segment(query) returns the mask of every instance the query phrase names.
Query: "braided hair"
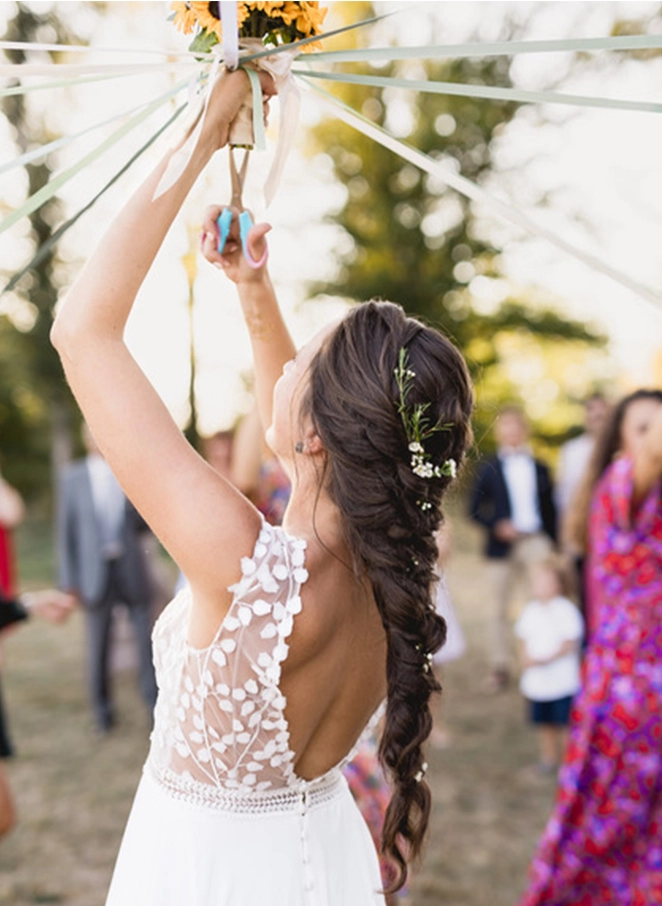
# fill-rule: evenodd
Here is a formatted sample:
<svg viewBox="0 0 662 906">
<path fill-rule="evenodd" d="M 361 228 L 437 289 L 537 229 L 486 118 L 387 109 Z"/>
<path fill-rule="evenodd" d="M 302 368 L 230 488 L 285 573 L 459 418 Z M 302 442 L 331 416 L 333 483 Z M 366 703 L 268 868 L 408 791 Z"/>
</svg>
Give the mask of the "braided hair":
<svg viewBox="0 0 662 906">
<path fill-rule="evenodd" d="M 379 755 L 394 788 L 383 828 L 382 849 L 398 869 L 393 891 L 406 882 L 407 863 L 419 857 L 429 818 L 430 791 L 422 779 L 425 769 L 421 747 L 431 731 L 430 695 L 441 688 L 429 665 L 431 655 L 443 645 L 446 637 L 445 621 L 436 612 L 430 594 L 438 555 L 435 534 L 441 524 L 441 499 L 471 440 L 470 418 L 474 396 L 464 359 L 454 345 L 440 333 L 405 315 L 401 307 L 392 303 L 371 301 L 355 307 L 329 336 L 311 363 L 309 395 L 304 405 L 328 455 L 322 481 L 342 515 L 348 549 L 353 552 L 355 570 L 370 581 L 387 638 L 387 707 Z M 407 427 L 413 412 L 422 413 L 428 429 L 419 448 Z M 397 371 L 404 361 L 408 370 L 406 393 Z M 428 463 L 427 471 L 413 466 Z"/>
</svg>

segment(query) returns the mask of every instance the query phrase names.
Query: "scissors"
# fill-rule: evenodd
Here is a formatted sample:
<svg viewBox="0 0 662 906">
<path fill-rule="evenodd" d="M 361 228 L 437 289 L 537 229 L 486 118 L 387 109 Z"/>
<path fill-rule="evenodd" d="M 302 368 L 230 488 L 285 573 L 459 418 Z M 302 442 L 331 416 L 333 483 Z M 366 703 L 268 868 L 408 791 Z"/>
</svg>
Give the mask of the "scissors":
<svg viewBox="0 0 662 906">
<path fill-rule="evenodd" d="M 240 240 L 244 257 L 248 265 L 254 269 L 259 269 L 266 263 L 268 256 L 268 249 L 265 241 L 265 249 L 261 257 L 257 261 L 252 257 L 248 244 L 248 234 L 253 225 L 251 214 L 243 206 L 242 197 L 250 150 L 245 151 L 241 167 L 238 172 L 234 156 L 234 150 L 230 147 L 229 152 L 232 197 L 230 206 L 223 208 L 217 220 L 220 234 L 219 238 L 218 253 L 222 254 L 229 236 L 235 211 L 238 217 Z"/>
</svg>

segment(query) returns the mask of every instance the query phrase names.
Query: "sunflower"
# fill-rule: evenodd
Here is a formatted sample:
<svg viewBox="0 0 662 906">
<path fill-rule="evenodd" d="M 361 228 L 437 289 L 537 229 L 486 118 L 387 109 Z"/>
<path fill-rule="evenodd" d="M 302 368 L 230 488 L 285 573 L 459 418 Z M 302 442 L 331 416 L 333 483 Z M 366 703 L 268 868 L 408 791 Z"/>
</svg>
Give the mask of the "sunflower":
<svg viewBox="0 0 662 906">
<path fill-rule="evenodd" d="M 250 11 L 248 2 L 237 2 L 237 22 L 240 29 L 244 21 L 250 16 Z"/>
<path fill-rule="evenodd" d="M 190 34 L 194 30 L 197 20 L 195 13 L 187 2 L 172 2 L 170 7 L 174 12 L 174 16 L 173 20 L 176 27 L 185 34 Z"/>
<path fill-rule="evenodd" d="M 268 16 L 272 17 L 275 15 L 279 15 L 281 9 L 285 4 L 285 0 L 279 0 L 279 2 L 265 2 L 265 0 L 255 0 L 255 2 L 250 3 L 251 8 L 260 11 L 264 11 Z"/>
<path fill-rule="evenodd" d="M 307 2 L 286 2 L 279 13 L 286 25 L 295 24 L 296 30 L 306 37 L 317 34 L 321 31 L 322 24 L 328 8 L 319 9 L 319 3 Z"/>
<path fill-rule="evenodd" d="M 195 19 L 202 29 L 209 33 L 215 33 L 219 40 L 222 38 L 222 25 L 219 17 L 211 9 L 218 10 L 218 3 L 202 2 L 196 2 L 196 0 L 190 0 L 190 6 L 195 15 Z"/>
<path fill-rule="evenodd" d="M 322 25 L 327 9 L 319 9 L 319 2 L 291 2 L 287 0 L 255 0 L 255 2 L 238 2 L 236 7 L 239 35 L 243 37 L 256 36 L 264 38 L 265 44 L 296 41 L 322 32 Z M 189 2 L 173 2 L 170 7 L 174 12 L 173 20 L 179 30 L 187 34 L 195 31 L 196 35 L 189 49 L 208 52 L 213 45 L 222 40 L 222 23 L 219 2 L 200 2 L 189 0 Z M 321 47 L 320 43 L 314 42 L 303 47 L 304 52 Z"/>
</svg>

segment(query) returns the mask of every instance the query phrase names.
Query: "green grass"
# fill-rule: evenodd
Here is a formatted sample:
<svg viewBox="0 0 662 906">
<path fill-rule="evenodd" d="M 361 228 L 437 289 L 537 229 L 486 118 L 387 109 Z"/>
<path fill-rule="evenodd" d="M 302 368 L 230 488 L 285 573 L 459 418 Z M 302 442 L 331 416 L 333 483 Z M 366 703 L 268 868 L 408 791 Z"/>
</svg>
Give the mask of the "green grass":
<svg viewBox="0 0 662 906">
<path fill-rule="evenodd" d="M 18 559 L 21 584 L 21 588 L 32 588 L 56 585 L 56 573 L 54 543 L 54 528 L 50 523 L 39 520 L 28 520 L 17 530 L 15 538 L 16 550 Z"/>
<path fill-rule="evenodd" d="M 63 628 L 34 621 L 12 634 L 4 644 L 3 686 L 18 756 L 7 766 L 20 811 L 20 826 L 0 844 L 0 905 L 31 906 L 42 902 L 72 906 L 101 906 L 147 748 L 147 721 L 132 672 L 125 670 L 116 676 L 118 727 L 106 740 L 93 736 L 85 695 L 83 619 L 77 612 Z M 449 584 L 470 645 L 467 654 L 445 670 L 444 717 L 454 741 L 450 749 L 428 752 L 434 804 L 425 861 L 412 886 L 413 906 L 514 906 L 523 888 L 528 862 L 551 805 L 555 788 L 549 779 L 537 779 L 529 769 L 536 758 L 535 738 L 524 720 L 521 698 L 515 687 L 500 696 L 485 696 L 481 690 L 485 672 L 482 644 L 488 603 L 475 532 L 464 524 L 456 525 L 455 550 L 449 568 Z M 19 539 L 24 585 L 37 586 L 51 581 L 50 529 L 28 527 Z"/>
</svg>

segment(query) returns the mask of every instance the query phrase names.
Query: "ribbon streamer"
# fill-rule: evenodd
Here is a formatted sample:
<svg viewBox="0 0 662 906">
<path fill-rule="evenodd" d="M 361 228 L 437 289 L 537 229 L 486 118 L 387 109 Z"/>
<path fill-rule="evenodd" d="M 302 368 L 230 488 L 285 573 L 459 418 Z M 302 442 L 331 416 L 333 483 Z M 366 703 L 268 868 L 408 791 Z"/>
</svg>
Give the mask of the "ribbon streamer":
<svg viewBox="0 0 662 906">
<path fill-rule="evenodd" d="M 233 71 L 237 69 L 239 62 L 239 57 L 237 9 L 237 3 L 232 0 L 220 0 L 220 12 L 222 24 L 223 40 L 223 58 L 225 65 L 229 70 Z"/>
<path fill-rule="evenodd" d="M 102 46 L 16 41 L 0 41 L 0 50 L 20 50 L 29 51 L 86 53 L 139 54 L 190 58 L 190 51 L 183 51 L 153 48 L 110 47 Z"/>
<path fill-rule="evenodd" d="M 123 119 L 144 108 L 148 104 L 144 103 L 127 111 L 122 112 L 76 133 L 67 135 L 31 150 L 12 160 L 0 166 L 0 175 L 18 166 L 24 166 L 42 158 L 55 151 L 72 143 L 81 137 L 119 120 Z"/>
<path fill-rule="evenodd" d="M 315 53 L 315 59 L 332 63 L 351 62 L 367 62 L 373 60 L 387 60 L 457 58 L 480 56 L 510 56 L 533 53 L 566 52 L 624 51 L 662 48 L 662 35 L 630 35 L 593 38 L 561 39 L 527 41 L 489 42 L 468 42 L 470 43 L 403 47 L 395 46 L 376 48 L 367 48 L 342 51 L 320 51 Z"/>
<path fill-rule="evenodd" d="M 274 80 L 278 93 L 280 109 L 279 132 L 275 155 L 264 188 L 265 203 L 268 207 L 273 200 L 279 186 L 286 160 L 297 130 L 300 107 L 300 94 L 298 86 L 291 69 L 292 55 L 282 54 L 276 58 L 268 57 L 262 59 L 262 63 L 268 63 L 265 67 Z"/>
<path fill-rule="evenodd" d="M 5 88 L 0 88 L 0 98 L 30 93 L 36 91 L 66 87 L 72 87 L 77 85 L 105 81 L 122 78 L 133 75 L 133 72 L 122 72 L 120 73 L 97 75 L 72 77 L 67 79 L 44 82 L 33 85 L 16 85 Z"/>
<path fill-rule="evenodd" d="M 604 108 L 655 113 L 662 113 L 662 103 L 583 96 L 544 91 L 531 91 L 507 87 L 467 84 L 428 80 L 413 80 L 400 78 L 344 73 L 329 73 L 317 71 L 293 69 L 294 74 L 309 78 L 333 81 L 348 84 L 356 84 L 387 88 L 392 87 L 401 88 L 418 92 L 467 97 L 475 97 L 525 103 L 550 103 L 597 108 Z"/>
<path fill-rule="evenodd" d="M 631 278 L 594 255 L 580 250 L 553 231 L 542 226 L 530 217 L 519 210 L 510 202 L 493 195 L 467 178 L 456 173 L 449 167 L 394 137 L 384 129 L 358 114 L 342 102 L 309 81 L 310 88 L 332 106 L 337 117 L 347 124 L 426 172 L 439 177 L 450 187 L 474 201 L 485 204 L 506 220 L 527 231 L 546 240 L 594 270 L 603 274 L 657 306 L 662 306 L 662 296 L 649 287 Z"/>
<path fill-rule="evenodd" d="M 186 61 L 162 61 L 143 63 L 119 63 L 41 64 L 19 63 L 0 64 L 0 78 L 15 78 L 52 76 L 55 69 L 61 75 L 96 74 L 118 73 L 131 75 L 146 72 L 178 71 L 182 70 L 189 71 L 198 64 L 193 58 Z"/>
<path fill-rule="evenodd" d="M 263 107 L 263 96 L 260 81 L 257 72 L 251 68 L 244 69 L 249 78 L 252 94 L 252 121 L 254 144 L 256 150 L 266 150 L 266 139 L 264 126 Z"/>
<path fill-rule="evenodd" d="M 40 245 L 32 259 L 14 275 L 0 293 L 1 295 L 14 289 L 24 275 L 38 266 L 62 237 L 112 186 L 175 121 L 186 108 L 186 104 L 182 104 L 175 112 L 125 164 L 114 175 L 95 196 L 70 218 L 62 224 L 45 242 Z"/>
<path fill-rule="evenodd" d="M 159 97 L 117 130 L 75 164 L 53 178 L 44 186 L 25 201 L 21 206 L 6 217 L 0 223 L 0 234 L 6 230 L 23 217 L 28 215 L 53 197 L 57 191 L 86 166 L 93 162 L 164 104 L 172 97 L 186 86 L 182 83 Z"/>
<path fill-rule="evenodd" d="M 172 156 L 155 190 L 152 200 L 156 200 L 173 186 L 181 176 L 188 164 L 201 133 L 209 101 L 212 86 L 215 80 L 221 60 L 220 53 L 220 45 L 216 45 L 217 53 L 209 75 L 203 88 L 203 94 L 199 101 L 198 110 L 193 112 L 192 131 L 188 137 Z M 192 108 L 193 84 L 189 83 L 188 87 L 189 91 L 188 106 Z"/>
<path fill-rule="evenodd" d="M 662 35 L 624 35 L 607 37 L 497 42 L 472 42 L 453 44 L 406 47 L 393 46 L 336 51 L 319 51 L 314 54 L 316 59 L 332 62 L 363 62 L 376 59 L 383 60 L 454 58 L 477 56 L 512 56 L 531 53 L 566 52 L 625 51 L 655 49 L 662 49 Z M 114 47 L 14 41 L 0 41 L 0 50 L 32 50 L 54 52 L 133 54 L 155 55 L 190 59 L 190 52 L 170 49 Z M 371 23 L 403 11 L 397 10 L 386 14 L 367 19 L 353 25 L 340 28 L 306 40 L 282 46 L 283 50 L 294 48 L 313 40 L 322 40 L 354 28 Z M 277 52 L 275 48 L 264 52 L 270 54 Z"/>
</svg>

